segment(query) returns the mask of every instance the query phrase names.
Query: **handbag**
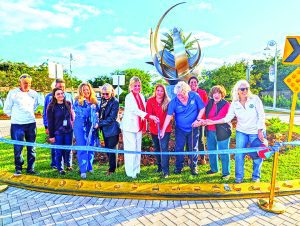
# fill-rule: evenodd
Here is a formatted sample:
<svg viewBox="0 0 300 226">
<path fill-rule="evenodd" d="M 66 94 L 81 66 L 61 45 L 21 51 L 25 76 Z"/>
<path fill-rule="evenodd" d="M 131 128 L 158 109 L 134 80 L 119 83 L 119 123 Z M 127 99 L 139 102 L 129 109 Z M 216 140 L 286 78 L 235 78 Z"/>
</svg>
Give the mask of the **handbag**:
<svg viewBox="0 0 300 226">
<path fill-rule="evenodd" d="M 227 123 L 223 123 L 225 124 L 217 124 L 215 125 L 216 129 L 216 133 L 217 141 L 222 141 L 228 139 L 231 135 L 232 131 L 231 133 L 231 126 Z"/>
</svg>

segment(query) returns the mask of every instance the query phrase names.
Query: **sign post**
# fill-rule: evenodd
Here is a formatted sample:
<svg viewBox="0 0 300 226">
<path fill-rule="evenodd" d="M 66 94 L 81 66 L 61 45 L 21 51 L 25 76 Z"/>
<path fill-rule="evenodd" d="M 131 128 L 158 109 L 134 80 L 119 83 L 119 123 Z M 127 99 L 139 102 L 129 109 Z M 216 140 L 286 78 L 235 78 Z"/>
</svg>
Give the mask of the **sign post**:
<svg viewBox="0 0 300 226">
<path fill-rule="evenodd" d="M 118 100 L 119 102 L 119 97 L 120 95 L 123 91 L 120 86 L 126 85 L 125 84 L 125 75 L 121 74 L 116 74 L 111 76 L 113 76 L 113 85 L 117 85 L 116 91 L 117 91 Z"/>
<path fill-rule="evenodd" d="M 48 62 L 48 68 L 49 78 L 53 78 L 55 79 L 59 78 L 63 78 L 63 66 L 60 64 L 52 62 Z"/>
<path fill-rule="evenodd" d="M 292 135 L 294 123 L 294 118 L 296 107 L 296 103 L 298 98 L 298 94 L 300 90 L 300 67 L 299 67 L 295 70 L 284 79 L 285 84 L 291 89 L 293 93 L 291 110 L 290 113 L 289 130 L 288 137 L 288 141 L 291 141 L 292 139 Z"/>
<path fill-rule="evenodd" d="M 298 98 L 298 94 L 300 91 L 300 67 L 299 67 L 295 70 L 284 79 L 285 84 L 293 91 L 292 104 L 290 114 L 290 121 L 288 137 L 288 141 L 291 141 L 294 121 L 294 117 L 296 108 L 296 103 Z M 287 36 L 286 38 L 284 52 L 283 56 L 282 61 L 283 64 L 294 65 L 300 64 L 300 36 Z"/>
</svg>

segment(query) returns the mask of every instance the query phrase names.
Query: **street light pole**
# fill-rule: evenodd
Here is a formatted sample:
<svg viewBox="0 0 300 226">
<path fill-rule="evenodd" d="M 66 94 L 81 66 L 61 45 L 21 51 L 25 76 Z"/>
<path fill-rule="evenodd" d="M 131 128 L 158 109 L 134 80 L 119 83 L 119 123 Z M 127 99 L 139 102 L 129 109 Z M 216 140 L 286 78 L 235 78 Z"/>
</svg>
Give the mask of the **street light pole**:
<svg viewBox="0 0 300 226">
<path fill-rule="evenodd" d="M 277 42 L 273 40 L 269 40 L 271 41 L 268 41 L 267 46 L 265 49 L 266 50 L 270 50 L 269 46 L 273 47 L 274 46 L 275 46 L 274 63 L 274 82 L 273 99 L 273 109 L 277 108 L 276 107 L 277 88 L 277 53 L 278 55 L 277 46 Z"/>
</svg>

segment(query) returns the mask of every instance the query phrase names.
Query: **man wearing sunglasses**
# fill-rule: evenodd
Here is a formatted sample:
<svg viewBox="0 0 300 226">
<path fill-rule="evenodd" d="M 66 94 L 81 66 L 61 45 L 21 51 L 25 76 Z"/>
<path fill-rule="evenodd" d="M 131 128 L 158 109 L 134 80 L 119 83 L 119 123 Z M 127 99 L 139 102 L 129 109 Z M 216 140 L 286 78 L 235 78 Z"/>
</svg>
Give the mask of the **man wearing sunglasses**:
<svg viewBox="0 0 300 226">
<path fill-rule="evenodd" d="M 38 96 L 37 92 L 31 89 L 31 85 L 32 79 L 30 75 L 26 74 L 22 74 L 19 78 L 20 83 L 20 87 L 9 91 L 8 95 L 5 101 L 3 110 L 5 114 L 11 117 L 11 139 L 13 140 L 24 141 L 24 137 L 27 142 L 35 142 L 36 136 L 36 122 L 34 113 L 39 105 L 38 100 Z M 22 153 L 23 145 L 14 145 L 15 172 L 14 176 L 18 176 L 22 174 L 22 167 L 24 163 Z M 37 174 L 34 170 L 34 164 L 36 157 L 35 148 L 33 147 L 27 146 L 27 174 L 31 174 L 33 175 Z"/>
<path fill-rule="evenodd" d="M 48 127 L 47 115 L 46 114 L 48 105 L 49 105 L 52 99 L 52 92 L 51 92 L 45 96 L 43 114 L 43 122 L 45 129 L 45 131 L 47 135 L 49 134 Z M 69 93 L 65 92 L 66 87 L 65 86 L 65 81 L 62 79 L 56 79 L 55 82 L 55 88 L 58 88 L 64 91 L 65 99 L 71 103 L 72 106 L 74 101 L 73 99 L 73 96 Z M 55 158 L 55 149 L 51 149 L 51 163 L 50 165 L 52 169 L 57 169 Z M 70 152 L 70 154 L 69 158 L 67 158 L 63 156 L 63 160 L 68 159 L 69 159 L 70 163 L 68 165 L 65 161 L 66 166 L 67 165 L 73 166 L 72 165 L 72 152 Z M 66 169 L 68 170 L 72 170 L 72 167 L 70 167 Z"/>
</svg>

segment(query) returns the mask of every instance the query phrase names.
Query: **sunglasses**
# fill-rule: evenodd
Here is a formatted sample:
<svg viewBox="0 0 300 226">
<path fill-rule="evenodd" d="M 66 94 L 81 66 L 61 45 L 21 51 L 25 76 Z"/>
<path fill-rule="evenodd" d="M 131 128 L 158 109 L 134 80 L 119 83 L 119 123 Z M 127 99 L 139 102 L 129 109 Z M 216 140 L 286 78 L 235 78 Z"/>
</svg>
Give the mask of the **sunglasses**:
<svg viewBox="0 0 300 226">
<path fill-rule="evenodd" d="M 249 88 L 247 87 L 244 88 L 239 88 L 239 90 L 244 91 L 246 90 L 247 92 Z"/>
<path fill-rule="evenodd" d="M 109 96 L 110 93 L 102 93 L 103 96 Z"/>
<path fill-rule="evenodd" d="M 21 75 L 19 79 L 23 79 L 27 78 L 31 79 L 31 76 L 29 75 L 22 75 L 22 77 Z"/>
</svg>

